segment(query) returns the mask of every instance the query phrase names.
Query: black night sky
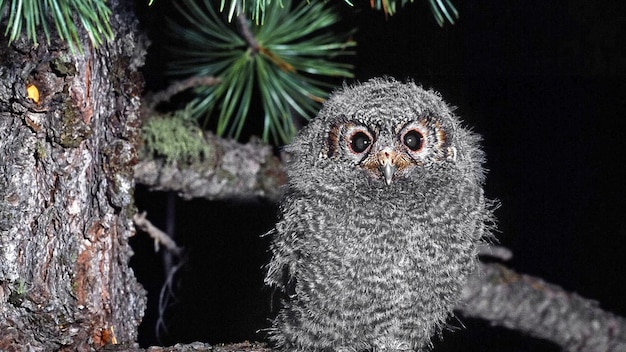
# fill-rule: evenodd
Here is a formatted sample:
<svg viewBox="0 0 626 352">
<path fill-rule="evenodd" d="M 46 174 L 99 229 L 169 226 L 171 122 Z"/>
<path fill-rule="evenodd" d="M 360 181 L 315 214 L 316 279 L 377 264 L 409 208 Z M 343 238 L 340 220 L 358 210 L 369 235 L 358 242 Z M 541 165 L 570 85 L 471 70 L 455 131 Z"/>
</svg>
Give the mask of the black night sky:
<svg viewBox="0 0 626 352">
<path fill-rule="evenodd" d="M 353 58 L 358 81 L 381 75 L 412 79 L 441 92 L 445 100 L 457 107 L 456 114 L 483 136 L 488 159 L 487 195 L 501 202 L 497 213 L 500 244 L 513 249 L 514 259 L 508 263 L 514 270 L 534 275 L 599 302 L 602 307 L 626 317 L 626 181 L 624 129 L 626 125 L 626 5 L 619 1 L 519 1 L 453 0 L 461 16 L 456 24 L 438 27 L 424 0 L 417 1 L 386 20 L 383 14 L 362 6 L 352 9 L 337 1 L 345 15 L 345 27 L 357 26 L 358 56 Z M 176 200 L 176 238 L 188 251 L 188 263 L 178 277 L 177 301 L 168 311 L 170 333 L 163 343 L 202 341 L 213 343 L 263 339 L 257 330 L 266 327 L 271 316 L 271 292 L 263 288 L 261 267 L 267 259 L 267 239 L 258 238 L 274 224 L 275 206 L 262 201 L 245 203 Z M 555 346 L 477 321 L 463 321 L 467 329 L 446 336 L 434 351 L 559 351 Z M 141 344 L 156 344 L 153 334 L 156 303 L 163 273 L 159 257 L 153 253 L 152 241 L 141 232 L 131 241 L 136 254 L 132 263 L 138 277 L 150 293 L 149 311 L 141 328 Z M 137 205 L 156 224 L 164 228 L 167 193 L 151 193 L 138 186 Z M 158 89 L 163 83 L 158 42 L 149 53 L 145 74 L 149 89 Z M 142 20 L 154 39 L 167 7 L 167 0 L 157 0 L 153 9 L 140 8 Z"/>
</svg>

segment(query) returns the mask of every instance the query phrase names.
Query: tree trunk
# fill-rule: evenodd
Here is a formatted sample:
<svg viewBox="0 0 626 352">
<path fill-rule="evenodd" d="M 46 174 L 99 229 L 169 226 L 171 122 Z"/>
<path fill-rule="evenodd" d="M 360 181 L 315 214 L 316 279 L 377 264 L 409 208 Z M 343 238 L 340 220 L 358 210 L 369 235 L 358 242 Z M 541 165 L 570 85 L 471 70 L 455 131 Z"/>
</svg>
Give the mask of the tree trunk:
<svg viewBox="0 0 626 352">
<path fill-rule="evenodd" d="M 138 34 L 136 20 L 129 4 L 109 1 L 112 10 L 111 23 L 116 39 L 95 48 L 89 44 L 87 32 L 79 32 L 83 47 L 83 53 L 72 53 L 66 44 L 54 39 L 48 45 L 43 34 L 38 38 L 39 46 L 23 38 L 8 46 L 4 37 L 0 43 L 0 351 L 17 351 L 88 350 L 115 343 L 134 342 L 146 303 L 145 293 L 128 266 L 131 250 L 127 241 L 134 233 L 132 217 L 136 210 L 133 201 L 133 167 L 137 160 L 136 147 L 138 142 L 140 97 L 143 80 L 137 69 L 143 64 L 146 43 Z"/>
</svg>

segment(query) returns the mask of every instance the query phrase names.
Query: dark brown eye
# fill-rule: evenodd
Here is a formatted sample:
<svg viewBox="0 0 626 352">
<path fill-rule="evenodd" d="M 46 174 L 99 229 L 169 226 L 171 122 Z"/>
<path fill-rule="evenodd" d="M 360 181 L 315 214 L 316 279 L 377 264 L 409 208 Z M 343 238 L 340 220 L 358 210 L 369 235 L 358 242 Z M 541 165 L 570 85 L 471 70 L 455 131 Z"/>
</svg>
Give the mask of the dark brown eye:
<svg viewBox="0 0 626 352">
<path fill-rule="evenodd" d="M 361 153 L 365 151 L 370 146 L 372 141 L 370 136 L 362 131 L 358 131 L 352 135 L 350 142 L 350 146 L 352 150 L 356 153 Z"/>
<path fill-rule="evenodd" d="M 403 138 L 403 142 L 409 149 L 413 151 L 417 151 L 421 149 L 423 145 L 423 137 L 421 133 L 416 130 L 410 130 L 405 134 Z"/>
</svg>

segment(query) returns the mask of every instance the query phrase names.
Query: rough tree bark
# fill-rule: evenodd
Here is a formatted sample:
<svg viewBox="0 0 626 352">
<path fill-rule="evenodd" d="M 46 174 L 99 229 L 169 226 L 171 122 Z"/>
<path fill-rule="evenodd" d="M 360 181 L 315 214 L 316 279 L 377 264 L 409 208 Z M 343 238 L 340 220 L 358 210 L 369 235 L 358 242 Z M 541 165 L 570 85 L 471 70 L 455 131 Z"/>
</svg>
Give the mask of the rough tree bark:
<svg viewBox="0 0 626 352">
<path fill-rule="evenodd" d="M 49 45 L 41 34 L 38 46 L 23 38 L 9 45 L 3 35 L 0 44 L 0 332 L 0 351 L 90 350 L 109 344 L 135 341 L 137 331 L 146 303 L 144 290 L 137 282 L 127 262 L 132 253 L 127 240 L 135 233 L 131 218 L 135 212 L 133 200 L 133 166 L 136 162 L 136 146 L 138 141 L 140 97 L 143 79 L 137 70 L 143 64 L 146 42 L 138 35 L 137 22 L 128 3 L 111 0 L 111 27 L 115 34 L 115 40 L 95 48 L 89 44 L 87 32 L 79 32 L 84 52 L 72 53 L 66 44 L 54 39 Z"/>
<path fill-rule="evenodd" d="M 467 282 L 462 294 L 462 303 L 458 310 L 465 316 L 488 320 L 491 324 L 519 331 L 534 337 L 554 342 L 565 351 L 610 352 L 626 351 L 626 319 L 602 309 L 599 303 L 569 292 L 558 286 L 535 277 L 518 273 L 502 265 L 496 264 L 482 264 L 479 271 Z"/>
<path fill-rule="evenodd" d="M 263 198 L 277 202 L 281 194 L 281 186 L 286 183 L 286 175 L 281 162 L 273 153 L 272 147 L 259 141 L 253 141 L 246 144 L 242 144 L 232 140 L 220 138 L 209 132 L 205 132 L 204 139 L 210 152 L 206 159 L 186 168 L 179 167 L 175 164 L 167 164 L 165 160 L 147 156 L 141 159 L 135 167 L 135 178 L 138 183 L 148 186 L 153 190 L 163 190 L 174 191 L 184 199 L 203 198 L 210 200 L 223 199 L 242 199 Z"/>
</svg>

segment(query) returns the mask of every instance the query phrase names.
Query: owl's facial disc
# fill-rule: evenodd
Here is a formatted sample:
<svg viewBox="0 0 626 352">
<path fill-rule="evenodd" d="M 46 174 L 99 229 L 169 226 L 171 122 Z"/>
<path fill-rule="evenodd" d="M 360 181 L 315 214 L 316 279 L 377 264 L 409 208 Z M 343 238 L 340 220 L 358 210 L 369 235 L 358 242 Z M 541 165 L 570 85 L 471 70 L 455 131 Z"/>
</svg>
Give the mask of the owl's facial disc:
<svg viewBox="0 0 626 352">
<path fill-rule="evenodd" d="M 410 158 L 403 157 L 402 152 L 397 150 L 397 147 L 387 147 L 382 148 L 377 144 L 381 142 L 376 138 L 376 134 L 365 127 L 357 124 L 346 124 L 345 141 L 348 150 L 350 154 L 357 158 L 361 158 L 360 165 L 370 172 L 374 178 L 383 180 L 387 185 L 391 184 L 397 171 L 403 169 L 409 165 Z M 415 144 L 421 144 L 421 140 L 411 140 Z"/>
<path fill-rule="evenodd" d="M 362 171 L 371 179 L 389 186 L 398 181 L 412 178 L 416 169 L 425 167 L 429 164 L 455 158 L 454 148 L 450 146 L 451 139 L 440 121 L 426 117 L 414 119 L 400 124 L 365 123 L 361 120 L 352 120 L 342 117 L 330 125 L 326 140 L 326 156 L 331 159 L 343 161 Z"/>
</svg>

